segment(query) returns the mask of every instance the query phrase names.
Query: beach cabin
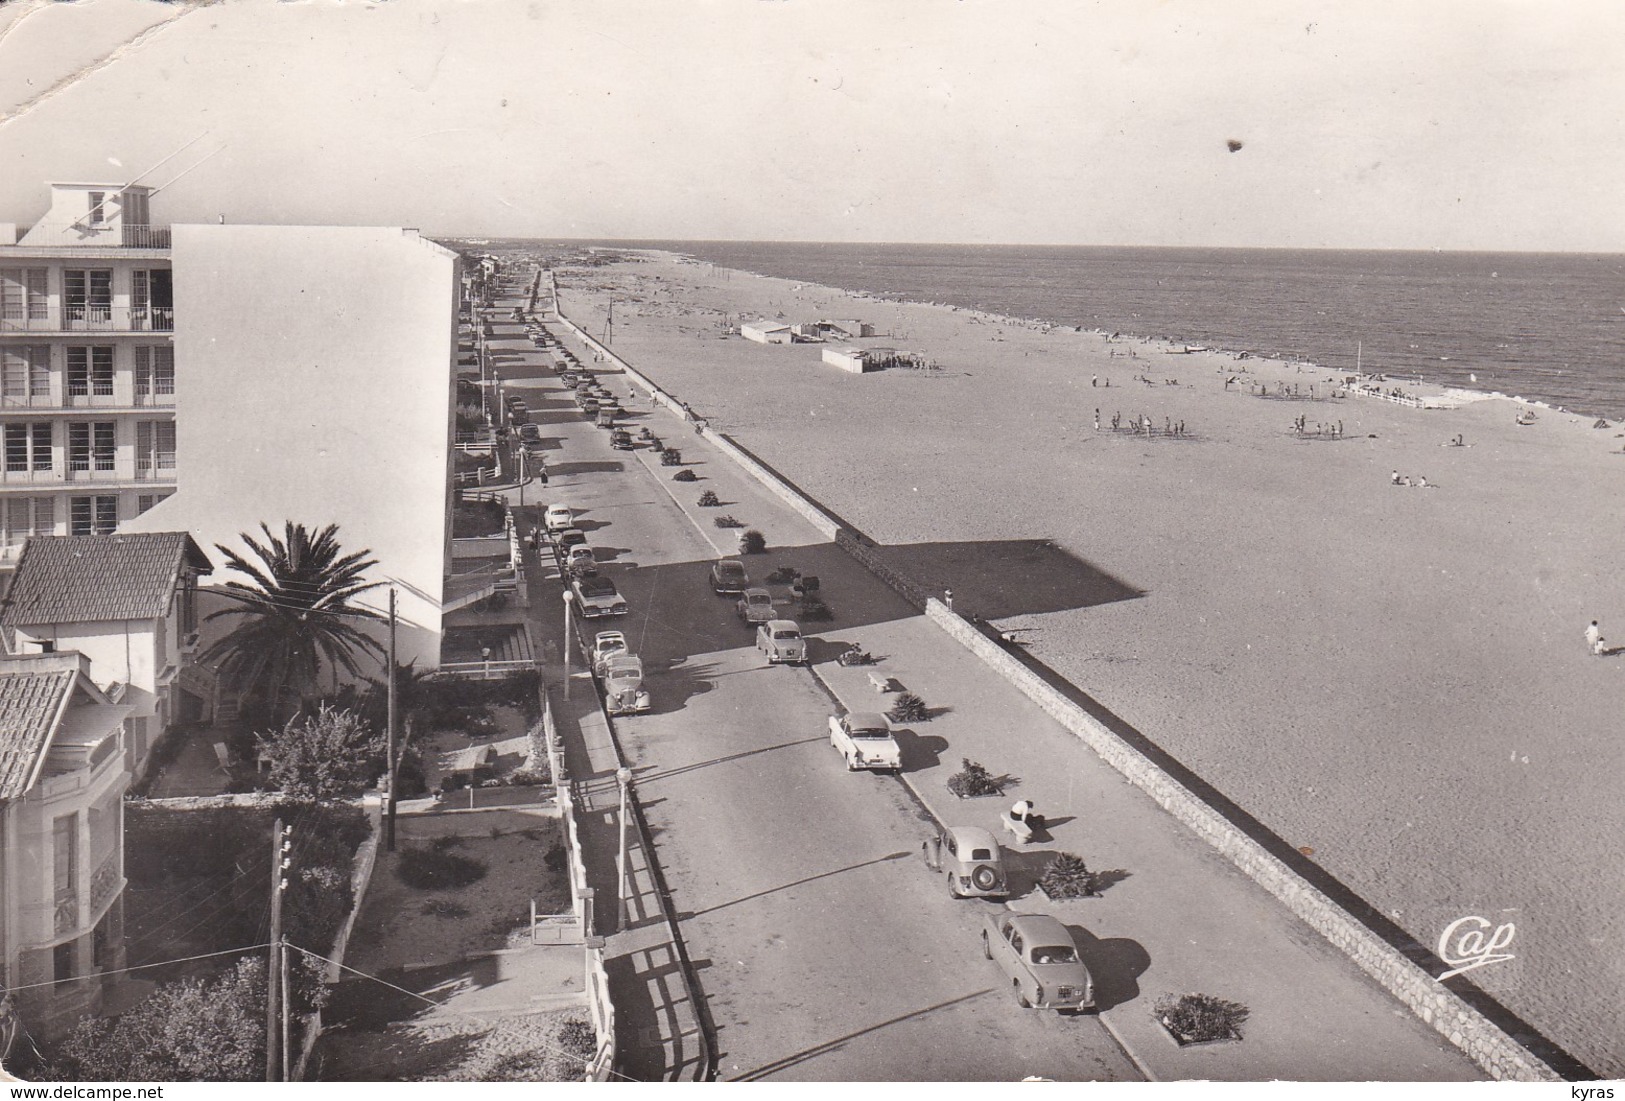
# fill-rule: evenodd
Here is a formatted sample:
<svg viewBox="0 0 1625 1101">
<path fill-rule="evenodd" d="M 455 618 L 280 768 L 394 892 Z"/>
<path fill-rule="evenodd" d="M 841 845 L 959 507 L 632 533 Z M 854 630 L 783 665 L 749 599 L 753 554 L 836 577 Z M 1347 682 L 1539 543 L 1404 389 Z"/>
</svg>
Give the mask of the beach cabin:
<svg viewBox="0 0 1625 1101">
<path fill-rule="evenodd" d="M 759 321 L 740 325 L 740 334 L 746 339 L 765 344 L 790 344 L 793 340 L 793 330 L 789 324 L 767 321 Z"/>
<path fill-rule="evenodd" d="M 823 362 L 853 373 L 864 373 L 868 363 L 868 350 L 854 347 L 844 348 L 824 348 L 821 358 Z"/>
<path fill-rule="evenodd" d="M 875 330 L 872 324 L 852 319 L 836 319 L 834 320 L 821 320 L 816 323 L 824 339 L 857 339 L 875 336 Z"/>
</svg>

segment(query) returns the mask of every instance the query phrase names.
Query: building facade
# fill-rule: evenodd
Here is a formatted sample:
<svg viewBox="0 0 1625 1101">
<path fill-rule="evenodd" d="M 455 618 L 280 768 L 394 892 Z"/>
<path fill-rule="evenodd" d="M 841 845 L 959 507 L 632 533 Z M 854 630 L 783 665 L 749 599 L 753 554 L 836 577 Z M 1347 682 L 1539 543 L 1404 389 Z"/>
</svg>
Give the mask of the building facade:
<svg viewBox="0 0 1625 1101">
<path fill-rule="evenodd" d="M 129 781 L 125 763 L 125 729 L 130 707 L 113 703 L 91 680 L 89 659 L 82 654 L 57 652 L 0 657 L 0 886 L 0 998 L 16 992 L 16 1007 L 29 1034 L 48 1039 L 64 1033 L 80 1016 L 99 1008 L 104 988 L 98 976 L 123 966 L 123 797 Z"/>
<path fill-rule="evenodd" d="M 0 568 L 14 562 L 28 536 L 108 533 L 172 493 L 176 485 L 176 447 L 173 283 L 168 231 L 148 225 L 149 188 L 57 183 L 51 185 L 51 206 L 44 218 L 19 239 L 13 225 L 0 226 L 0 514 Z"/>
</svg>

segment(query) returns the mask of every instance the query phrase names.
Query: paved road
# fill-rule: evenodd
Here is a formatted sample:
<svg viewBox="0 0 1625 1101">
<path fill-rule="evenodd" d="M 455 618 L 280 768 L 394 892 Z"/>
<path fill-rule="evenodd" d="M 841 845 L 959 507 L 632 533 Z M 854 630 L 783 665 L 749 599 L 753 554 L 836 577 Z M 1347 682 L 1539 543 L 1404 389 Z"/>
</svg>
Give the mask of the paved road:
<svg viewBox="0 0 1625 1101">
<path fill-rule="evenodd" d="M 707 570 L 729 533 L 699 527 L 673 500 L 705 486 L 671 486 L 669 468 L 608 447 L 607 436 L 576 413 L 552 375 L 525 377 L 510 367 L 511 391 L 524 395 L 550 447 L 548 499 L 579 507 L 591 542 L 634 611 L 602 626 L 624 629 L 645 662 L 655 710 L 618 723 L 688 944 L 717 1029 L 720 1078 L 791 1080 L 1009 1080 L 1031 1075 L 1070 1080 L 1137 1079 L 1139 1075 L 1098 1020 L 1020 1010 L 980 951 L 976 933 L 988 903 L 952 900 L 920 863 L 919 846 L 931 827 L 905 787 L 892 777 L 845 773 L 823 733 L 833 700 L 810 669 L 764 668 L 729 600 L 709 591 Z M 777 521 L 765 567 L 788 561 L 822 577 L 838 618 L 825 626 L 814 659 L 831 661 L 844 629 L 915 613 L 838 551 Z M 730 470 L 715 469 L 706 478 L 745 518 L 756 491 Z M 674 422 L 660 417 L 654 430 L 668 435 Z"/>
</svg>

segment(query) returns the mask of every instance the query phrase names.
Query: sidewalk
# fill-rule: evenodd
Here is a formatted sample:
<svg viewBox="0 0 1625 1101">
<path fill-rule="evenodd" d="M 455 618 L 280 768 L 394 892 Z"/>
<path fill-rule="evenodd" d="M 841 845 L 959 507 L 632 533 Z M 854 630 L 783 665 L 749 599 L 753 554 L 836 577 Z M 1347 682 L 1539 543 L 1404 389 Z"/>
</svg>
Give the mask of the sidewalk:
<svg viewBox="0 0 1625 1101">
<path fill-rule="evenodd" d="M 565 699 L 562 583 L 546 546 L 539 555 L 526 549 L 524 567 L 529 603 L 525 615 L 550 697 L 577 803 L 577 827 L 595 907 L 593 933 L 606 938 L 605 959 L 616 1014 L 617 1074 L 641 1081 L 701 1081 L 710 1071 L 707 1041 L 684 978 L 682 952 L 662 904 L 658 875 L 635 816 L 627 821 L 627 915 L 623 930 L 617 931 L 617 872 L 621 827 L 616 772 L 622 762 L 575 638 L 570 661 L 569 700 Z M 521 533 L 542 522 L 542 504 L 549 491 L 534 480 L 525 486 L 492 487 L 508 500 Z M 528 347 L 502 366 L 517 374 L 550 376 L 551 355 Z M 519 323 L 495 321 L 496 341 L 504 340 L 509 330 L 523 332 Z M 504 311 L 519 301 L 503 298 L 498 303 Z M 560 484 L 569 484 L 574 474 L 555 475 Z"/>
</svg>

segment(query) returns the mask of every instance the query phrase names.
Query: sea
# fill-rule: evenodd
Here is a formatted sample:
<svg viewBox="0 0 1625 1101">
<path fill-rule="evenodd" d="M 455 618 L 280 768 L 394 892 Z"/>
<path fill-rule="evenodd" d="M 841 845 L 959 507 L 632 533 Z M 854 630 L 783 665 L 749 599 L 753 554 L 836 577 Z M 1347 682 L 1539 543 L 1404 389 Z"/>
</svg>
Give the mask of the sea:
<svg viewBox="0 0 1625 1101">
<path fill-rule="evenodd" d="M 1474 391 L 1498 393 L 1598 417 L 1625 420 L 1625 254 L 782 243 L 694 241 L 615 241 L 603 246 L 665 249 L 724 267 L 911 301 L 936 302 L 1052 324 L 1167 339 L 1231 351 L 1314 362 L 1330 369 L 1381 373 Z"/>
</svg>

